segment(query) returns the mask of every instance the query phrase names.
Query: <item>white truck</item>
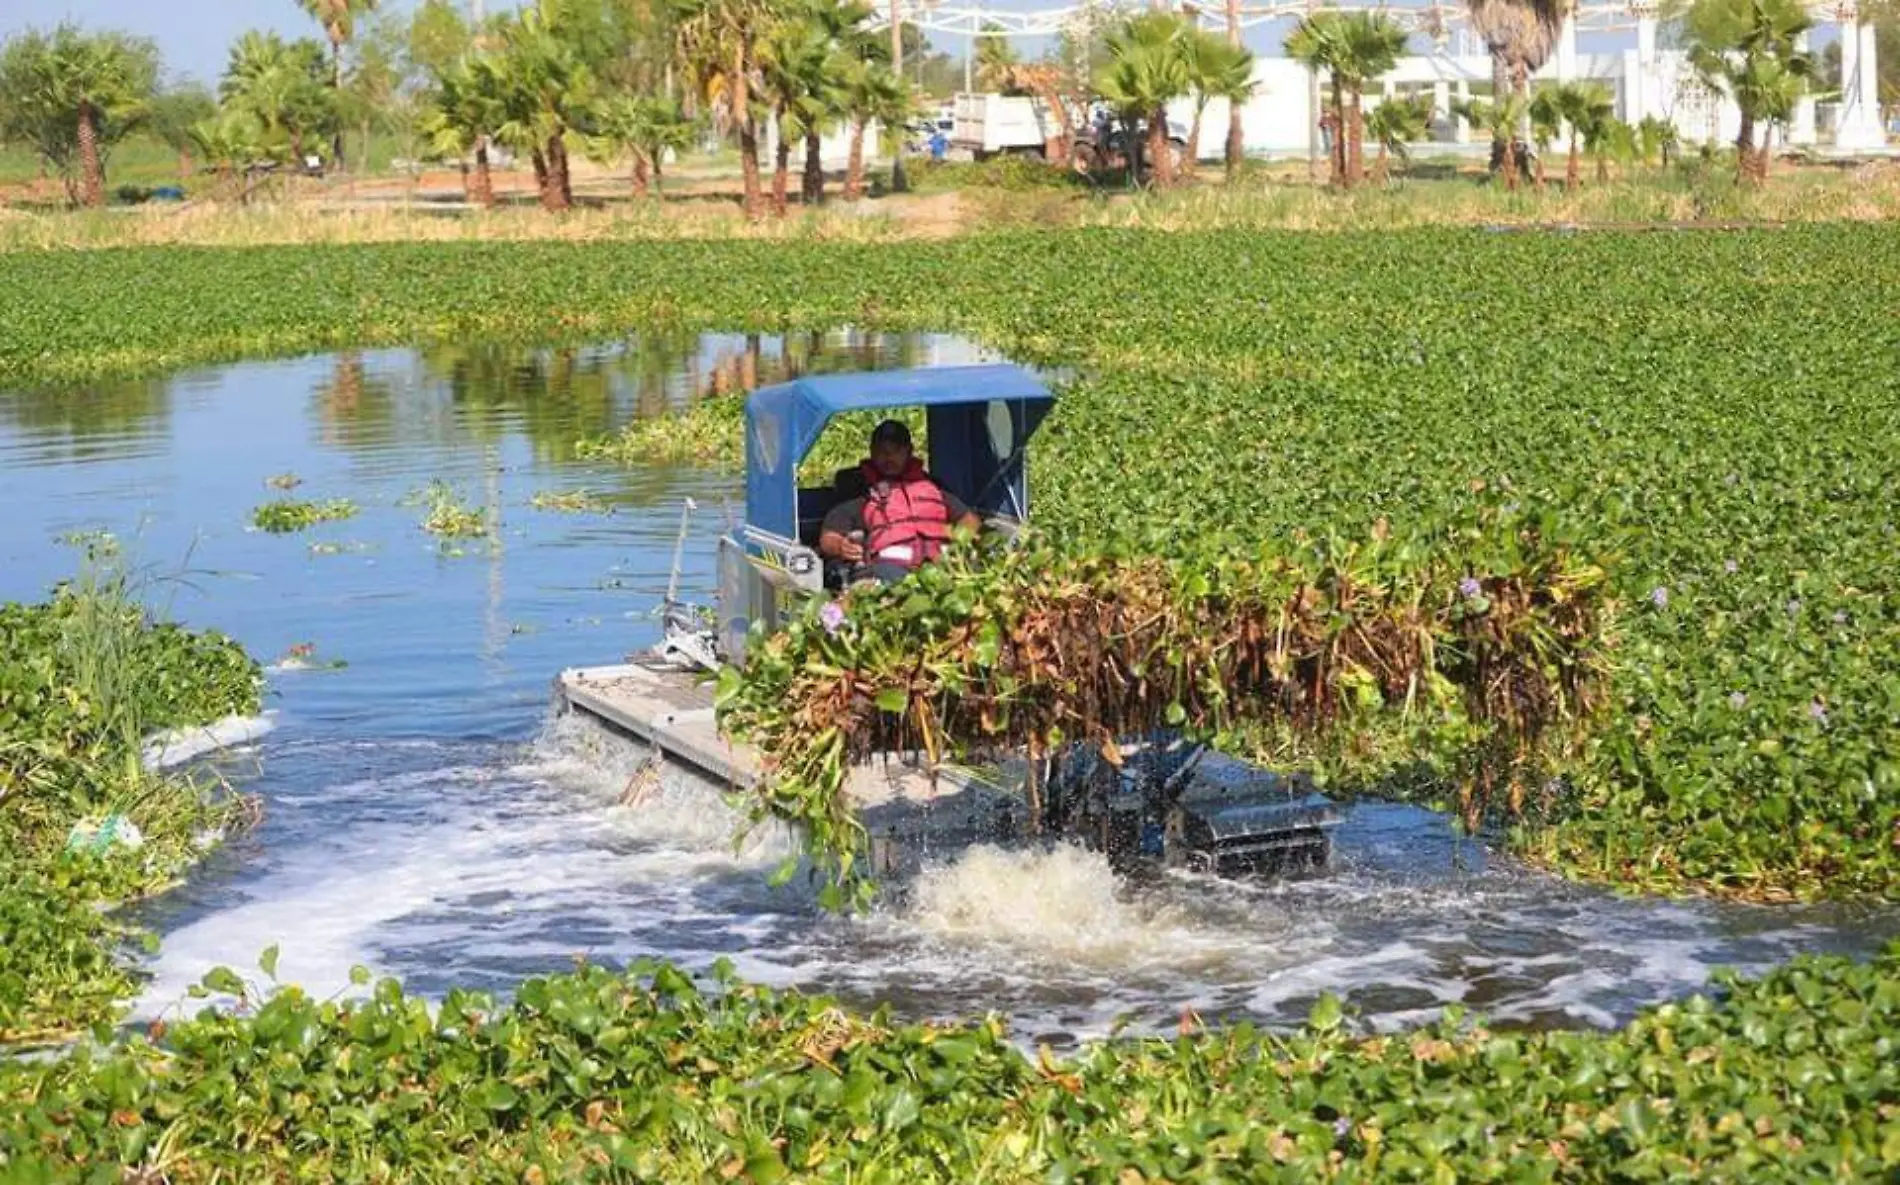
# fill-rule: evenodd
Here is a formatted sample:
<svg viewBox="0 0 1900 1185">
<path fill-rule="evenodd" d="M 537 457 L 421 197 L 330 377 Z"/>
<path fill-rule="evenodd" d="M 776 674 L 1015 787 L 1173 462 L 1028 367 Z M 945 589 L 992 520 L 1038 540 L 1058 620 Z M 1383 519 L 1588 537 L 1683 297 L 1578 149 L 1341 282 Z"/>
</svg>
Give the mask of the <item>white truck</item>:
<svg viewBox="0 0 1900 1185">
<path fill-rule="evenodd" d="M 1053 117 L 1040 99 L 1024 96 L 1010 96 L 994 93 L 958 93 L 954 98 L 953 130 L 949 141 L 953 149 L 968 151 L 978 160 L 1005 153 L 1043 154 L 1048 137 L 1057 130 Z"/>
</svg>

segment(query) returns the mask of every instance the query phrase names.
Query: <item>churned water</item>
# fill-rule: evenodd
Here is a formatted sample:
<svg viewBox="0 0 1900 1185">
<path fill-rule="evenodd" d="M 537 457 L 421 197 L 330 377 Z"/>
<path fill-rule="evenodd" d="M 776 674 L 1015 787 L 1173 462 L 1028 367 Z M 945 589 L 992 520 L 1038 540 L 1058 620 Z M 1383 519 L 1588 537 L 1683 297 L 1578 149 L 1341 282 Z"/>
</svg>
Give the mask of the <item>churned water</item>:
<svg viewBox="0 0 1900 1185">
<path fill-rule="evenodd" d="M 715 788 L 678 773 L 631 806 L 621 800 L 641 754 L 548 713 L 551 680 L 562 667 L 608 663 L 654 640 L 683 498 L 699 504 L 682 583 L 699 600 L 710 596 L 714 538 L 740 493 L 737 477 L 688 468 L 624 468 L 576 460 L 573 442 L 699 397 L 804 370 L 967 361 L 974 351 L 954 339 L 833 334 L 812 338 L 644 338 L 578 351 L 448 348 L 327 356 L 198 371 L 151 382 L 0 397 L 0 598 L 38 598 L 77 563 L 63 538 L 109 529 L 150 568 L 153 598 L 190 623 L 222 627 L 271 662 L 271 731 L 215 765 L 265 802 L 264 820 L 145 913 L 164 939 L 137 1011 L 146 1017 L 196 1005 L 185 992 L 212 965 L 249 968 L 266 945 L 280 945 L 279 976 L 323 995 L 345 989 L 357 963 L 433 995 L 456 984 L 498 990 L 581 958 L 618 963 L 655 955 L 701 969 L 724 957 L 749 979 L 824 991 L 920 1017 L 1003 1011 L 1020 1035 L 1062 1043 L 1114 1029 L 1170 1030 L 1182 1015 L 1296 1024 L 1322 990 L 1340 992 L 1381 1027 L 1416 1022 L 1455 1002 L 1519 1024 L 1612 1024 L 1646 1003 L 1697 989 L 1715 966 L 1762 967 L 1803 951 L 1868 951 L 1900 931 L 1900 915 L 1876 908 L 1762 908 L 1618 898 L 1515 867 L 1423 811 L 1374 803 L 1351 809 L 1326 874 L 1272 884 L 1170 876 L 1135 885 L 1079 849 L 946 851 L 866 918 L 826 917 L 799 883 L 774 890 L 766 877 L 794 848 L 770 827 L 734 843 L 737 817 Z M 448 553 L 420 529 L 416 492 L 438 478 L 502 524 L 497 541 Z M 281 495 L 265 479 L 290 472 L 300 480 L 289 496 L 356 501 L 357 517 L 278 537 L 248 527 L 252 507 Z M 535 494 L 585 491 L 611 512 L 572 514 L 534 508 Z"/>
</svg>

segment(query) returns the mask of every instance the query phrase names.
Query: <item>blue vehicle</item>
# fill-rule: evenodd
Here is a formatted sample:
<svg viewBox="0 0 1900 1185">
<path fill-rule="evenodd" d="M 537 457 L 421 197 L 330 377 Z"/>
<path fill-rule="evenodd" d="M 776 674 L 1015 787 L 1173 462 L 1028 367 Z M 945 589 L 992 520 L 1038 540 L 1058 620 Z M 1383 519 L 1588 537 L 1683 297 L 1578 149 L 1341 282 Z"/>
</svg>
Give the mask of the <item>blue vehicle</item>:
<svg viewBox="0 0 1900 1185">
<path fill-rule="evenodd" d="M 679 549 L 663 612 L 663 638 L 653 651 L 622 666 L 565 672 L 558 686 L 565 706 L 593 717 L 713 779 L 730 784 L 762 777 L 761 758 L 718 735 L 703 675 L 726 663 L 743 665 L 748 633 L 756 626 L 770 632 L 803 602 L 842 587 L 843 578 L 817 551 L 820 529 L 828 510 L 865 492 L 857 468 L 801 477 L 801 467 L 831 422 L 841 415 L 923 409 L 931 476 L 979 515 L 986 530 L 1013 539 L 1029 522 L 1028 446 L 1056 401 L 1043 380 L 1017 365 L 993 364 L 802 377 L 752 393 L 746 404 L 746 491 L 744 519 L 719 539 L 717 604 L 708 611 L 678 600 Z M 1071 835 L 1120 858 L 1221 872 L 1323 865 L 1338 816 L 1333 804 L 1299 780 L 1264 771 L 1172 734 L 1126 739 L 1120 764 L 1109 764 L 1094 745 L 1070 745 L 1033 771 L 1042 790 L 1042 813 L 1030 831 Z M 1019 784 L 1033 772 L 1020 758 L 981 780 L 959 775 L 944 778 L 954 794 L 972 796 L 1002 810 L 983 831 L 1023 824 L 1022 796 L 998 787 Z M 931 805 L 941 801 L 935 778 L 929 786 L 895 794 L 866 783 L 852 793 L 873 813 L 899 798 Z M 691 524 L 683 515 L 680 546 Z"/>
</svg>

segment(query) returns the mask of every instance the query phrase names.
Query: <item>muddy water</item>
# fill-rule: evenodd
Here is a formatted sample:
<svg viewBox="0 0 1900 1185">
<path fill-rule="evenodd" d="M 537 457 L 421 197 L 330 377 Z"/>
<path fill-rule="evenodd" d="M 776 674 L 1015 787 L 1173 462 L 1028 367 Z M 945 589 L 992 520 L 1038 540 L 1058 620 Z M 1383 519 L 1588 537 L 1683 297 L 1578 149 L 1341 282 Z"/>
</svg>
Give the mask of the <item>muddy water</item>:
<svg viewBox="0 0 1900 1185">
<path fill-rule="evenodd" d="M 823 917 L 800 888 L 771 889 L 765 874 L 791 849 L 770 830 L 734 846 L 734 818 L 714 790 L 679 775 L 636 810 L 617 801 L 639 754 L 547 717 L 549 682 L 561 667 L 605 663 L 654 640 L 682 497 L 703 507 L 685 555 L 684 585 L 707 598 L 722 504 L 741 498 L 737 479 L 689 469 L 625 469 L 575 460 L 572 442 L 703 395 L 796 369 L 915 365 L 969 358 L 961 342 L 832 335 L 820 339 L 652 338 L 575 352 L 444 349 L 311 358 L 200 371 L 150 383 L 0 396 L 0 598 L 33 598 L 74 569 L 73 534 L 110 529 L 148 567 L 152 596 L 186 621 L 221 627 L 272 661 L 307 643 L 315 666 L 277 663 L 271 675 L 271 732 L 218 764 L 265 803 L 265 820 L 147 914 L 164 936 L 139 1013 L 172 1011 L 210 965 L 250 966 L 263 946 L 281 944 L 279 975 L 327 995 L 360 963 L 433 994 L 455 984 L 499 989 L 582 956 L 616 963 L 655 954 L 701 968 L 726 957 L 750 978 L 816 989 L 926 1017 L 1001 1010 L 1021 1035 L 1064 1042 L 1112 1029 L 1165 1030 L 1189 1007 L 1204 1016 L 1294 1024 L 1321 990 L 1342 992 L 1379 1026 L 1406 1024 L 1456 1002 L 1523 1024 L 1611 1024 L 1646 1003 L 1696 989 L 1718 964 L 1757 968 L 1807 950 L 1867 951 L 1900 931 L 1900 914 L 1870 909 L 1772 909 L 1620 899 L 1520 869 L 1418 810 L 1367 803 L 1351 810 L 1325 875 L 1282 883 L 1232 884 L 1178 876 L 1132 885 L 1083 852 L 948 851 L 863 920 Z M 448 553 L 420 529 L 414 493 L 438 478 L 502 523 L 498 544 Z M 297 474 L 296 497 L 354 499 L 359 516 L 291 536 L 262 535 L 246 525 L 281 473 Z M 586 490 L 612 512 L 571 515 L 532 507 L 535 494 Z"/>
</svg>

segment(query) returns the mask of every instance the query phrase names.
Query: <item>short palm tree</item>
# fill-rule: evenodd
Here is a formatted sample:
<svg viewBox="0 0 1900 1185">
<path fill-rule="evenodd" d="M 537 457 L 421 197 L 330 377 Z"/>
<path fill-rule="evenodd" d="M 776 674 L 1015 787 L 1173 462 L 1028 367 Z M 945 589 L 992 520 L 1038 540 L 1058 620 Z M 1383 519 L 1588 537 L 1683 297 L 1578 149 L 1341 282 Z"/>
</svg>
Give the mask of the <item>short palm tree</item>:
<svg viewBox="0 0 1900 1185">
<path fill-rule="evenodd" d="M 463 166 L 465 197 L 471 202 L 486 209 L 494 204 L 489 142 L 506 119 L 495 62 L 480 53 L 463 57 L 440 76 L 429 109 L 424 113 L 421 129 L 435 155 L 465 163 L 472 154 L 473 170 Z"/>
<path fill-rule="evenodd" d="M 760 178 L 758 125 L 753 102 L 759 83 L 759 45 L 778 13 L 774 0 L 676 0 L 676 53 L 690 76 L 695 79 L 701 99 L 724 114 L 724 123 L 738 136 L 743 190 L 743 210 L 749 219 L 763 216 L 764 204 Z"/>
<path fill-rule="evenodd" d="M 1501 142 L 1508 145 L 1521 123 L 1528 122 L 1530 103 L 1515 93 L 1507 92 L 1501 98 L 1490 100 L 1476 98 L 1453 104 L 1454 113 L 1472 125 L 1491 134 L 1495 144 Z M 1508 191 L 1516 191 L 1519 183 L 1519 158 L 1514 148 L 1506 148 L 1498 165 Z"/>
<path fill-rule="evenodd" d="M 1546 186 L 1546 162 L 1551 146 L 1562 134 L 1564 119 L 1563 111 L 1558 99 L 1556 87 L 1546 86 L 1538 89 L 1528 105 L 1531 139 L 1538 149 L 1533 168 L 1533 185 L 1541 192 Z"/>
<path fill-rule="evenodd" d="M 1689 62 L 1703 84 L 1734 101 L 1741 116 L 1736 142 L 1741 179 L 1758 183 L 1767 176 L 1773 125 L 1787 122 L 1815 74 L 1815 57 L 1797 44 L 1813 22 L 1801 0 L 1695 0 L 1685 19 Z M 1762 129 L 1760 146 L 1755 143 L 1757 127 Z"/>
<path fill-rule="evenodd" d="M 762 40 L 759 47 L 761 95 L 770 106 L 777 131 L 771 197 L 773 212 L 781 218 L 787 214 L 790 159 L 793 144 L 821 129 L 832 109 L 831 91 L 834 84 L 829 73 L 833 48 L 828 31 L 816 20 L 793 17 L 779 21 Z"/>
<path fill-rule="evenodd" d="M 1407 42 L 1406 31 L 1385 15 L 1375 13 L 1326 11 L 1305 16 L 1286 41 L 1287 54 L 1311 68 L 1329 71 L 1335 124 L 1334 180 L 1338 184 L 1351 188 L 1363 175 L 1363 93 L 1366 85 L 1393 69 Z"/>
<path fill-rule="evenodd" d="M 691 141 L 692 127 L 675 102 L 662 98 L 619 94 L 601 103 L 595 113 L 597 132 L 587 140 L 590 155 L 603 164 L 627 157 L 631 162 L 632 193 L 636 199 L 645 198 L 651 192 L 660 192 L 663 163 L 667 152 L 685 148 Z"/>
<path fill-rule="evenodd" d="M 1186 51 L 1190 27 L 1181 17 L 1162 10 L 1135 15 L 1107 33 L 1106 44 L 1111 59 L 1095 80 L 1098 92 L 1125 120 L 1142 119 L 1147 122 L 1146 151 L 1156 186 L 1166 189 L 1173 181 L 1173 169 L 1167 134 L 1167 104 L 1190 93 L 1191 80 Z M 1138 173 L 1138 166 L 1131 169 L 1131 178 Z"/>
<path fill-rule="evenodd" d="M 1566 191 L 1575 191 L 1580 184 L 1580 148 L 1586 142 L 1601 144 L 1607 132 L 1609 123 L 1614 120 L 1614 102 L 1608 90 L 1599 84 L 1583 82 L 1569 82 L 1550 89 L 1552 99 L 1559 115 L 1568 128 L 1568 150 L 1565 178 Z"/>
<path fill-rule="evenodd" d="M 1655 116 L 1645 116 L 1636 126 L 1635 131 L 1637 155 L 1644 165 L 1651 165 L 1659 162 L 1667 166 L 1671 154 L 1678 142 L 1678 136 L 1672 122 Z"/>
<path fill-rule="evenodd" d="M 1425 138 L 1429 135 L 1433 111 L 1431 99 L 1427 96 L 1416 95 L 1382 102 L 1366 118 L 1366 132 L 1378 145 L 1373 171 L 1373 180 L 1383 185 L 1388 179 L 1390 158 L 1395 155 L 1402 162 L 1409 161 L 1409 145 Z"/>
<path fill-rule="evenodd" d="M 1230 176 L 1237 167 L 1243 148 L 1234 141 L 1234 133 L 1239 130 L 1238 111 L 1253 95 L 1254 56 L 1243 46 L 1231 44 L 1224 36 L 1191 28 L 1184 44 L 1189 79 L 1194 97 L 1194 110 L 1183 166 L 1190 172 L 1198 165 L 1200 137 L 1205 109 L 1216 97 L 1230 103 L 1229 136 L 1225 154 L 1226 167 Z"/>
<path fill-rule="evenodd" d="M 843 79 L 843 107 L 850 125 L 850 143 L 844 197 L 848 202 L 862 198 L 864 190 L 864 139 L 871 124 L 880 124 L 888 135 L 894 131 L 900 136 L 911 106 L 908 89 L 887 64 L 872 59 L 847 62 Z"/>
<path fill-rule="evenodd" d="M 6 43 L 3 68 L 11 101 L 0 105 L 0 131 L 36 145 L 44 158 L 60 166 L 71 200 L 89 206 L 104 205 L 104 161 L 109 147 L 146 118 L 157 81 L 157 51 L 148 43 L 117 33 L 89 34 L 72 25 L 62 25 L 50 34 L 28 32 Z"/>
</svg>

